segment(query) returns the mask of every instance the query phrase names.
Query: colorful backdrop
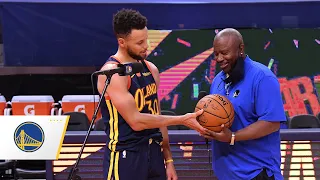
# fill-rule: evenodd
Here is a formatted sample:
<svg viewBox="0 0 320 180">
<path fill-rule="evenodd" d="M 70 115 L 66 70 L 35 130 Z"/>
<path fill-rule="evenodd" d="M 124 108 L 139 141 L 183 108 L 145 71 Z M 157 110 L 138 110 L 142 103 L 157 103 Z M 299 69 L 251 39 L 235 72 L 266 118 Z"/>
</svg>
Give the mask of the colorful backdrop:
<svg viewBox="0 0 320 180">
<path fill-rule="evenodd" d="M 287 115 L 291 117 L 298 114 L 312 114 L 316 115 L 319 111 L 319 103 L 317 95 L 319 88 L 320 72 L 319 68 L 320 62 L 316 59 L 320 57 L 320 29 L 239 29 L 245 41 L 245 51 L 252 59 L 261 62 L 267 66 L 278 76 L 282 92 L 284 105 Z M 162 109 L 169 110 L 179 114 L 193 111 L 197 100 L 198 93 L 203 90 L 209 92 L 210 82 L 220 70 L 213 59 L 214 56 L 212 46 L 213 38 L 220 29 L 213 29 L 209 30 L 185 30 L 167 31 L 149 30 L 149 55 L 147 59 L 156 64 L 159 68 L 161 81 L 159 97 L 161 101 Z"/>
</svg>

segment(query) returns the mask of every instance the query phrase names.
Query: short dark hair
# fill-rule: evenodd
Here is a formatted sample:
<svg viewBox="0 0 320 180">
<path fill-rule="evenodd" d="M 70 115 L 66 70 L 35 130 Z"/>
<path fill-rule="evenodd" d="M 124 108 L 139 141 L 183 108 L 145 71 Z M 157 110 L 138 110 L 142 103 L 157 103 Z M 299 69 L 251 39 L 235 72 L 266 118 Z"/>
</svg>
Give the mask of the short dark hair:
<svg viewBox="0 0 320 180">
<path fill-rule="evenodd" d="M 115 34 L 117 37 L 126 36 L 130 34 L 133 29 L 141 30 L 145 28 L 147 25 L 147 18 L 145 17 L 139 12 L 135 10 L 129 9 L 122 9 L 116 13 L 113 17 L 113 30 Z"/>
</svg>

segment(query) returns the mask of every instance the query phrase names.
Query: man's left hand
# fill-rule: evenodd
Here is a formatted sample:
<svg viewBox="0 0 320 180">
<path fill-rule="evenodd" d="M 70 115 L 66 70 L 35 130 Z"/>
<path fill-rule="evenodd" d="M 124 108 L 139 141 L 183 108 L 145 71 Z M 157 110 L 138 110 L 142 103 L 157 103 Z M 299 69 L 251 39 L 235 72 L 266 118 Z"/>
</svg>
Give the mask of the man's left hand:
<svg viewBox="0 0 320 180">
<path fill-rule="evenodd" d="M 167 163 L 166 166 L 166 170 L 167 180 L 176 180 L 178 179 L 177 175 L 173 162 L 169 162 L 171 163 Z"/>
<path fill-rule="evenodd" d="M 223 142 L 228 142 L 228 144 L 231 140 L 232 136 L 232 131 L 231 133 L 230 129 L 226 128 L 223 123 L 223 125 L 221 125 L 222 129 L 221 132 L 218 133 L 210 130 L 206 129 L 206 133 L 204 134 L 200 134 L 204 137 L 208 139 L 212 139 Z"/>
</svg>

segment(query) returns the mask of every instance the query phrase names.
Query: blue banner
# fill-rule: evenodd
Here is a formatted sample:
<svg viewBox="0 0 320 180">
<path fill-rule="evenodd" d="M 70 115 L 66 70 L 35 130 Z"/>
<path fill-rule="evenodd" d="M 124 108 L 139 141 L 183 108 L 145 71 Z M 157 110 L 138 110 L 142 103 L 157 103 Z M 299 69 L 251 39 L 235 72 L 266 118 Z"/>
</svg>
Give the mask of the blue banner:
<svg viewBox="0 0 320 180">
<path fill-rule="evenodd" d="M 68 0 L 64 1 L 44 0 L 40 1 L 36 0 L 13 2 L 18 0 L 5 1 L 7 2 L 2 1 L 0 10 L 3 32 L 4 50 L 5 58 L 4 62 L 6 66 L 101 66 L 109 56 L 115 53 L 117 49 L 117 43 L 112 31 L 112 15 L 122 8 L 130 8 L 137 9 L 148 18 L 148 29 L 174 30 L 181 29 L 204 29 L 229 27 L 242 28 L 295 28 L 299 27 L 308 28 L 320 27 L 320 20 L 319 16 L 320 2 L 263 3 L 264 0 L 260 0 L 261 3 L 248 3 L 252 0 L 246 0 L 236 1 L 241 3 L 231 3 L 232 1 L 223 1 L 229 3 L 220 3 L 222 0 L 203 0 L 193 5 L 194 1 L 189 0 L 183 1 L 175 1 L 171 4 L 165 3 L 160 3 L 166 1 L 150 1 L 146 4 L 142 4 L 135 0 L 126 0 L 115 3 L 117 1 L 94 0 L 96 1 Z"/>
</svg>

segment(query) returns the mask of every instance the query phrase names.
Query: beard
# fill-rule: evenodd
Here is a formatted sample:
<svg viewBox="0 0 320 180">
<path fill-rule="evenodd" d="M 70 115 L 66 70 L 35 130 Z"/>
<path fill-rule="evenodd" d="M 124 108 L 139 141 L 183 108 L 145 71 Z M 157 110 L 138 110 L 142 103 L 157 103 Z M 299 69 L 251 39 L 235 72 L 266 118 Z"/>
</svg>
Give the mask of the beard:
<svg viewBox="0 0 320 180">
<path fill-rule="evenodd" d="M 146 57 L 147 56 L 143 57 L 141 56 L 136 54 L 132 51 L 130 51 L 132 50 L 128 48 L 127 51 L 128 55 L 132 58 L 138 60 L 144 60 Z"/>
</svg>

